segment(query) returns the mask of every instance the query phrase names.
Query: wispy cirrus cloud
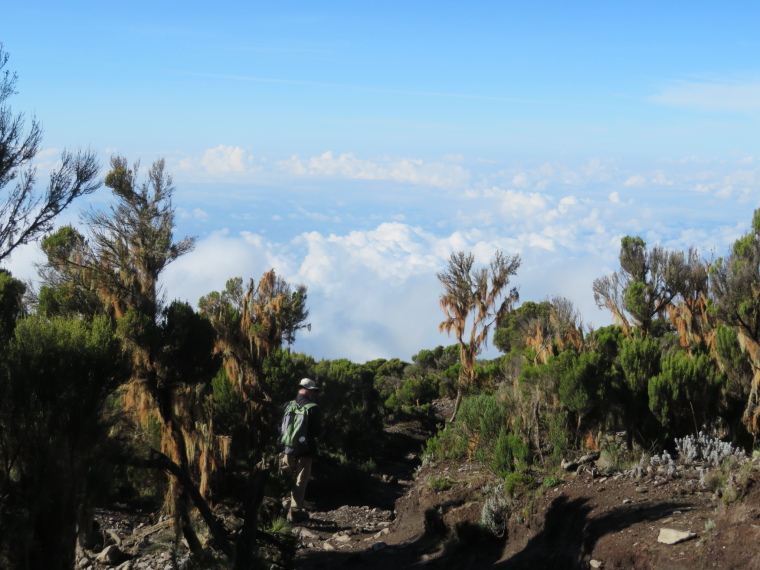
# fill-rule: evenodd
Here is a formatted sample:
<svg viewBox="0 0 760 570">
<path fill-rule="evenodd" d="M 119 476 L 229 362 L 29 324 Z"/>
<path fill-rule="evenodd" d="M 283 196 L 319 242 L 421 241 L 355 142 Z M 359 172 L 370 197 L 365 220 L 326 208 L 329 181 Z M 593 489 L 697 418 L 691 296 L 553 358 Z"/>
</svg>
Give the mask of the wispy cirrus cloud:
<svg viewBox="0 0 760 570">
<path fill-rule="evenodd" d="M 737 82 L 699 82 L 681 81 L 665 87 L 647 99 L 651 102 L 662 105 L 695 109 L 700 111 L 719 112 L 746 113 L 757 114 L 760 110 L 760 79 L 750 82 L 743 83 Z"/>
</svg>

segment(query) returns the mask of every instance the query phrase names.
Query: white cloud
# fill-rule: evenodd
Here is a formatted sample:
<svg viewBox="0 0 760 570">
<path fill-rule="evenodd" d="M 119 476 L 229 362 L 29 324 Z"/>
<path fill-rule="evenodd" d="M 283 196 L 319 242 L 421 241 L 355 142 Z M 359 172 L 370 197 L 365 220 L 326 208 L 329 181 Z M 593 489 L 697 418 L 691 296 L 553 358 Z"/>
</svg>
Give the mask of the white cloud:
<svg viewBox="0 0 760 570">
<path fill-rule="evenodd" d="M 43 180 L 49 172 L 55 168 L 60 167 L 61 163 L 60 159 L 61 151 L 57 148 L 47 148 L 42 150 L 36 154 L 33 160 L 35 168 L 43 175 Z"/>
<path fill-rule="evenodd" d="M 201 165 L 210 173 L 244 172 L 246 169 L 246 164 L 249 160 L 245 152 L 242 148 L 237 146 L 234 147 L 230 146 L 220 145 L 214 148 L 206 150 L 201 160 Z"/>
<path fill-rule="evenodd" d="M 641 175 L 637 174 L 628 178 L 623 184 L 630 187 L 643 187 L 646 183 L 646 179 Z"/>
<path fill-rule="evenodd" d="M 652 179 L 652 184 L 663 186 L 672 186 L 674 183 L 666 177 L 665 173 L 661 170 L 656 170 Z"/>
<path fill-rule="evenodd" d="M 529 181 L 528 176 L 525 172 L 518 172 L 512 179 L 512 184 L 518 187 L 526 187 L 530 185 Z"/>
<path fill-rule="evenodd" d="M 373 161 L 356 158 L 353 153 L 346 153 L 336 156 L 329 150 L 319 156 L 304 159 L 297 155 L 277 163 L 277 166 L 287 173 L 300 176 L 326 176 L 368 180 L 389 181 L 419 185 L 427 185 L 448 188 L 458 188 L 466 184 L 470 177 L 469 172 L 457 164 L 438 162 L 428 163 L 419 159 L 404 158 L 398 159 L 385 159 L 381 161 Z"/>
<path fill-rule="evenodd" d="M 189 156 L 171 159 L 170 164 L 170 170 L 178 171 L 178 175 L 184 180 L 197 180 L 198 178 L 206 180 L 250 180 L 252 175 L 262 170 L 262 166 L 258 164 L 253 156 L 240 146 L 220 145 L 216 147 L 207 149 L 199 156 Z"/>
<path fill-rule="evenodd" d="M 549 208 L 552 198 L 544 194 L 536 192 L 525 192 L 513 190 L 504 190 L 497 188 L 491 188 L 483 192 L 484 198 L 496 198 L 501 203 L 500 210 L 504 217 L 515 219 L 528 219 L 540 216 L 545 215 Z"/>
</svg>

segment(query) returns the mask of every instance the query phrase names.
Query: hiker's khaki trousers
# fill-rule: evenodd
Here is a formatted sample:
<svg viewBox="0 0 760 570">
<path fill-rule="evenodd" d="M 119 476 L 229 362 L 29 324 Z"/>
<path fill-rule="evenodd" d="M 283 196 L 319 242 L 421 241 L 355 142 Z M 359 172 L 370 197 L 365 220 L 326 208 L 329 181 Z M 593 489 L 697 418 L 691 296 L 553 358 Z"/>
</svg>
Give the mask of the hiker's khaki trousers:
<svg viewBox="0 0 760 570">
<path fill-rule="evenodd" d="M 304 502 L 306 489 L 310 476 L 312 464 L 312 456 L 306 456 L 297 457 L 292 454 L 283 454 L 282 459 L 281 466 L 285 475 L 291 486 L 291 494 L 290 509 L 291 513 L 303 511 L 305 507 Z"/>
</svg>

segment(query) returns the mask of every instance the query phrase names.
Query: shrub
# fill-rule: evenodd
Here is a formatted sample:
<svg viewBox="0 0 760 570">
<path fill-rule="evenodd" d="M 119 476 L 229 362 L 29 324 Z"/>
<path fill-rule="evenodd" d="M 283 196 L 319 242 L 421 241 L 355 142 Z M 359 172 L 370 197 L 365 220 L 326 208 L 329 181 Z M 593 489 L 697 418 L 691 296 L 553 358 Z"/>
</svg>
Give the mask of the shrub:
<svg viewBox="0 0 760 570">
<path fill-rule="evenodd" d="M 243 422 L 245 415 L 245 405 L 240 394 L 234 387 L 223 367 L 212 380 L 213 401 L 214 415 L 214 424 L 216 431 L 220 434 L 229 434 L 233 428 Z"/>
<path fill-rule="evenodd" d="M 545 477 L 543 482 L 543 486 L 547 488 L 555 487 L 563 482 L 561 478 L 555 475 L 550 475 Z"/>
<path fill-rule="evenodd" d="M 496 396 L 492 394 L 480 394 L 463 399 L 458 415 L 458 419 L 471 433 L 478 433 L 480 441 L 494 441 L 506 423 L 506 414 L 503 404 L 497 401 Z"/>
<path fill-rule="evenodd" d="M 528 464 L 530 456 L 530 451 L 527 444 L 517 435 L 508 433 L 502 428 L 493 447 L 493 458 L 491 464 L 491 468 L 493 472 L 502 477 L 515 470 L 515 466 Z"/>
<path fill-rule="evenodd" d="M 429 404 L 438 396 L 438 387 L 431 376 L 424 377 L 411 377 L 407 379 L 396 388 L 385 401 L 385 407 L 394 412 L 402 411 L 407 408 Z"/>
<path fill-rule="evenodd" d="M 480 520 L 480 525 L 496 537 L 499 538 L 503 537 L 506 533 L 507 524 L 509 517 L 510 506 L 508 500 L 498 491 L 485 500 L 482 508 Z"/>
<path fill-rule="evenodd" d="M 440 477 L 436 476 L 431 476 L 428 481 L 431 489 L 436 492 L 442 492 L 447 490 L 453 487 L 454 483 L 447 477 L 443 476 Z"/>
<path fill-rule="evenodd" d="M 731 444 L 723 441 L 717 438 L 709 437 L 701 431 L 696 439 L 690 435 L 683 438 L 675 438 L 675 444 L 681 462 L 688 465 L 700 461 L 706 462 L 709 465 L 715 467 L 719 466 L 725 461 L 732 458 L 737 459 L 744 459 L 746 455 L 743 450 L 736 448 Z"/>
<path fill-rule="evenodd" d="M 322 432 L 321 441 L 332 451 L 348 454 L 361 458 L 371 457 L 377 453 L 378 442 L 382 440 L 383 420 L 379 394 L 374 386 L 374 378 L 371 368 L 356 364 L 344 359 L 330 361 L 321 361 L 314 367 L 313 376 L 319 380 L 323 387 L 319 402 L 322 414 Z"/>
<path fill-rule="evenodd" d="M 504 488 L 506 496 L 513 497 L 516 489 L 521 486 L 530 489 L 536 488 L 537 484 L 535 477 L 528 473 L 520 472 L 513 472 L 506 475 Z"/>
<path fill-rule="evenodd" d="M 549 448 L 552 465 L 559 465 L 570 447 L 570 443 L 566 427 L 567 425 L 567 412 L 564 410 L 558 410 L 555 412 L 545 414 L 542 422 Z"/>
</svg>

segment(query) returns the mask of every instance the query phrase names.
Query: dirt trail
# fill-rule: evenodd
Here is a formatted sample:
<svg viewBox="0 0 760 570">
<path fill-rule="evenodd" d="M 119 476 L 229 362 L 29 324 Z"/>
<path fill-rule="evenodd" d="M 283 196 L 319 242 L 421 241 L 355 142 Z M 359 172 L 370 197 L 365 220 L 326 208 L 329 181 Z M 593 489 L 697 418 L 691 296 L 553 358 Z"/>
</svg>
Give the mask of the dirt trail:
<svg viewBox="0 0 760 570">
<path fill-rule="evenodd" d="M 315 478 L 307 493 L 307 507 L 310 512 L 309 520 L 298 524 L 292 532 L 300 537 L 301 545 L 293 567 L 302 570 L 354 567 L 365 569 L 409 568 L 425 560 L 434 544 L 424 538 L 424 521 L 422 517 L 413 521 L 399 519 L 395 510 L 397 501 L 409 493 L 413 483 L 414 473 L 420 463 L 420 456 L 428 433 L 416 424 L 398 424 L 385 430 L 392 453 L 378 450 L 378 457 L 387 457 L 378 461 L 378 472 L 372 477 L 373 485 L 359 495 L 331 486 L 328 481 L 319 481 L 317 464 Z"/>
</svg>

